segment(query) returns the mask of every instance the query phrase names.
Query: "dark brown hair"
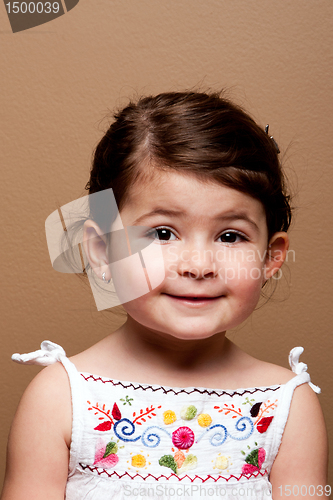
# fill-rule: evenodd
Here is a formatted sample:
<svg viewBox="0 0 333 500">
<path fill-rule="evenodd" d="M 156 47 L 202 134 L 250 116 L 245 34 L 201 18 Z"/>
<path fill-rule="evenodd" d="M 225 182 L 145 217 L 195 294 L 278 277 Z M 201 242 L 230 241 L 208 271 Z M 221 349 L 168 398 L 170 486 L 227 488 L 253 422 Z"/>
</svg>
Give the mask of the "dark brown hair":
<svg viewBox="0 0 333 500">
<path fill-rule="evenodd" d="M 140 177 L 145 175 L 145 166 L 151 162 L 157 167 L 192 173 L 205 180 L 212 180 L 245 193 L 261 201 L 265 208 L 269 237 L 278 231 L 287 231 L 291 221 L 290 196 L 286 193 L 285 182 L 275 143 L 255 121 L 242 109 L 225 98 L 219 93 L 190 92 L 163 93 L 155 96 L 141 98 L 135 103 L 131 103 L 114 115 L 115 119 L 97 146 L 94 155 L 90 178 L 86 186 L 90 194 L 112 187 L 120 212 L 126 201 L 129 189 Z M 94 213 L 94 207 L 91 207 L 91 216 L 98 222 Z"/>
</svg>

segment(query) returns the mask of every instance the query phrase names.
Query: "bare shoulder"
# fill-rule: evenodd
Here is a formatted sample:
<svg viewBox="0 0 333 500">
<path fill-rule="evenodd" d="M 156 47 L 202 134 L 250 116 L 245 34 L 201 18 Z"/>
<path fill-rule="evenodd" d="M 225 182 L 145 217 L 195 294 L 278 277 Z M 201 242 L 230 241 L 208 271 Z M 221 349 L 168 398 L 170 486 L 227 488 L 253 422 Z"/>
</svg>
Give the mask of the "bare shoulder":
<svg viewBox="0 0 333 500">
<path fill-rule="evenodd" d="M 119 367 L 126 365 L 126 359 L 122 357 L 117 345 L 114 341 L 115 332 L 111 335 L 109 335 L 87 349 L 69 358 L 70 360 L 75 366 L 78 371 L 85 372 L 101 376 L 110 377 L 116 377 L 115 372 L 117 375 L 120 369 Z M 110 359 L 112 359 L 111 368 L 110 370 Z M 120 375 L 116 378 L 122 378 Z"/>
<path fill-rule="evenodd" d="M 60 363 L 56 363 L 46 367 L 38 373 L 28 386 L 21 399 L 18 411 L 27 410 L 32 407 L 42 413 L 52 415 L 56 409 L 57 419 L 61 425 L 61 430 L 64 435 L 68 437 L 68 422 L 71 427 L 71 397 L 69 381 L 67 373 Z M 70 440 L 70 432 L 69 437 Z"/>
<path fill-rule="evenodd" d="M 271 363 L 260 360 L 250 355 L 234 344 L 232 347 L 235 353 L 235 358 L 237 366 L 237 370 L 241 377 L 245 379 L 248 387 L 270 386 L 275 385 L 281 385 L 286 383 L 296 375 L 289 369 L 272 363 Z"/>
<path fill-rule="evenodd" d="M 13 429 L 17 431 L 18 424 L 29 417 L 29 424 L 33 425 L 40 420 L 48 420 L 50 428 L 48 432 L 54 432 L 63 437 L 67 445 L 70 446 L 71 426 L 71 398 L 69 380 L 66 372 L 60 362 L 47 367 L 40 371 L 34 379 L 29 384 L 22 397 L 17 410 L 13 424 Z"/>
<path fill-rule="evenodd" d="M 289 414 L 279 451 L 272 468 L 270 479 L 277 497 L 282 498 L 289 496 L 284 485 L 302 485 L 307 486 L 314 485 L 319 496 L 321 487 L 325 487 L 327 476 L 328 449 L 326 428 L 321 407 L 317 396 L 307 383 L 295 388 Z M 282 484 L 282 490 L 276 491 Z M 310 498 L 310 494 L 304 498 Z"/>
<path fill-rule="evenodd" d="M 263 374 L 262 377 L 265 382 L 264 385 L 268 385 L 283 384 L 287 383 L 288 381 L 295 377 L 295 373 L 293 373 L 291 369 L 287 368 L 267 362 L 259 360 L 255 360 L 257 361 L 256 365 L 256 369 L 259 373 Z"/>
<path fill-rule="evenodd" d="M 58 363 L 42 370 L 31 382 L 24 393 L 18 406 L 11 429 L 8 443 L 7 466 L 2 500 L 15 499 L 63 498 L 64 490 L 67 479 L 71 430 L 71 398 L 68 377 L 63 367 Z"/>
</svg>

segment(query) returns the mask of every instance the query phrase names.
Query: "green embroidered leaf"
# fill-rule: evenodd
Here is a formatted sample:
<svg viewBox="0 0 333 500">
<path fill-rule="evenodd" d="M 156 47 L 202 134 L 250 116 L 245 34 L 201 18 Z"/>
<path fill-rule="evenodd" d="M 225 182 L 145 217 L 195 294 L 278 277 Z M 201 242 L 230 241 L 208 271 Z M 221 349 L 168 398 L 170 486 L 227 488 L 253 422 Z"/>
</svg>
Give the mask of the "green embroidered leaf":
<svg viewBox="0 0 333 500">
<path fill-rule="evenodd" d="M 254 466 L 258 468 L 259 468 L 258 461 L 258 454 L 259 450 L 257 449 L 256 449 L 249 453 L 245 459 L 245 462 Z"/>
<path fill-rule="evenodd" d="M 105 458 L 112 454 L 114 454 L 118 451 L 118 447 L 116 443 L 111 441 L 107 444 L 105 452 L 103 456 L 103 458 Z"/>
<path fill-rule="evenodd" d="M 163 455 L 159 460 L 159 464 L 162 466 L 163 466 L 170 468 L 176 475 L 177 473 L 177 465 L 172 455 Z"/>
</svg>

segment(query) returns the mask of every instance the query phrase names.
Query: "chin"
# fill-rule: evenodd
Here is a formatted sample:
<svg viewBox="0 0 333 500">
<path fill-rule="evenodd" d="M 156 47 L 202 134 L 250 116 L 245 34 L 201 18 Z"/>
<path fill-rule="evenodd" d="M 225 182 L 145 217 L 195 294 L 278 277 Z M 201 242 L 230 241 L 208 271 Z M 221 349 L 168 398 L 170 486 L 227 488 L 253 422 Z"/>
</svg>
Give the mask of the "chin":
<svg viewBox="0 0 333 500">
<path fill-rule="evenodd" d="M 196 324 L 198 325 L 190 324 L 192 325 L 182 325 L 178 324 L 173 327 L 169 324 L 170 328 L 166 329 L 162 327 L 161 332 L 167 333 L 171 337 L 176 338 L 180 340 L 201 340 L 206 339 L 220 332 L 223 332 L 224 330 L 220 328 L 207 328 L 207 320 L 205 325 Z"/>
</svg>

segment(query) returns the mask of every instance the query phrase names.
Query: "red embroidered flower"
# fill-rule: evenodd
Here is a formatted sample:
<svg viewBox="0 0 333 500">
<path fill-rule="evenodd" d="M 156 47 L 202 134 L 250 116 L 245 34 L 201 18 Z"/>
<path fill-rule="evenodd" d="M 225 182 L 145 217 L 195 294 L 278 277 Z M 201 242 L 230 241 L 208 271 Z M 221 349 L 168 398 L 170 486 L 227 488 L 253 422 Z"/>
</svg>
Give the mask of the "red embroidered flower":
<svg viewBox="0 0 333 500">
<path fill-rule="evenodd" d="M 195 437 L 193 431 L 188 427 L 183 426 L 185 427 L 180 427 L 172 433 L 172 441 L 174 445 L 175 446 L 180 449 L 187 449 L 191 447 L 193 445 Z"/>
</svg>

